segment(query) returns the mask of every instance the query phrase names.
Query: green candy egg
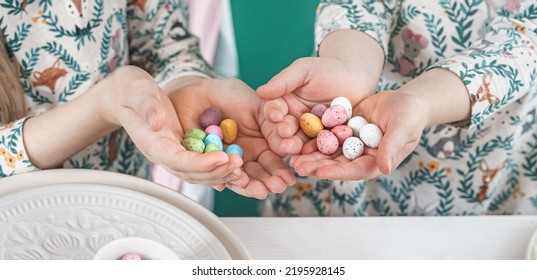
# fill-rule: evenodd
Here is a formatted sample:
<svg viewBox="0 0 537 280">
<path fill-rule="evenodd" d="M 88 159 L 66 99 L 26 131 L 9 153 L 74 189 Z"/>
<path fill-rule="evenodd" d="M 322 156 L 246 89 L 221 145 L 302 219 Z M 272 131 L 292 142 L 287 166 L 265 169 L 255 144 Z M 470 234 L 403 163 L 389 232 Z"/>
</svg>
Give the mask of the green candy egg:
<svg viewBox="0 0 537 280">
<path fill-rule="evenodd" d="M 209 143 L 205 148 L 204 152 L 202 153 L 205 153 L 216 150 L 220 150 L 218 145 L 214 143 Z"/>
<path fill-rule="evenodd" d="M 189 151 L 197 152 L 199 153 L 203 153 L 205 148 L 205 145 L 203 141 L 199 139 L 193 138 L 186 138 L 180 143 Z"/>
<path fill-rule="evenodd" d="M 206 133 L 202 130 L 197 128 L 192 128 L 186 131 L 184 138 L 193 138 L 198 139 L 202 141 L 204 141 L 206 137 Z"/>
</svg>

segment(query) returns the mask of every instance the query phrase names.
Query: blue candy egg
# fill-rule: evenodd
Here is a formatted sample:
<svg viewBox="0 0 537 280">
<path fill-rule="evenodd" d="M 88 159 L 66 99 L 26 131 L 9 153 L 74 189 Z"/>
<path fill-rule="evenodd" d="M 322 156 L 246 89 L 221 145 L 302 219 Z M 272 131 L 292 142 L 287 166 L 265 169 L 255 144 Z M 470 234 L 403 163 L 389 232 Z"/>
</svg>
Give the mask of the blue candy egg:
<svg viewBox="0 0 537 280">
<path fill-rule="evenodd" d="M 239 145 L 235 144 L 232 144 L 227 147 L 226 152 L 228 154 L 236 154 L 240 156 L 241 157 L 243 157 L 243 151 L 241 147 Z"/>
<path fill-rule="evenodd" d="M 218 135 L 216 134 L 210 134 L 208 135 L 207 135 L 204 141 L 205 145 L 207 146 L 207 145 L 212 143 L 217 145 L 219 149 L 219 150 L 223 150 L 223 145 L 222 141 Z"/>
</svg>

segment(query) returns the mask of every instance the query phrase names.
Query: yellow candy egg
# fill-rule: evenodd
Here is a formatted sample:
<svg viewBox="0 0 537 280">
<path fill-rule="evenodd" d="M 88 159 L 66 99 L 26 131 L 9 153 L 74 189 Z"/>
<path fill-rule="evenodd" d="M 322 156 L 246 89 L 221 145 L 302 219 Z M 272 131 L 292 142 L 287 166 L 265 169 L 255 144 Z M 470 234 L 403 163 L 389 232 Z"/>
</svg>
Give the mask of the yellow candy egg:
<svg viewBox="0 0 537 280">
<path fill-rule="evenodd" d="M 321 119 L 315 115 L 311 113 L 305 113 L 301 116 L 300 121 L 300 125 L 302 129 L 307 136 L 311 138 L 315 138 L 324 127 L 323 126 Z"/>
<path fill-rule="evenodd" d="M 237 130 L 237 125 L 235 121 L 231 119 L 224 119 L 220 124 L 223 134 L 223 141 L 227 144 L 231 144 L 236 139 L 238 128 Z"/>
</svg>

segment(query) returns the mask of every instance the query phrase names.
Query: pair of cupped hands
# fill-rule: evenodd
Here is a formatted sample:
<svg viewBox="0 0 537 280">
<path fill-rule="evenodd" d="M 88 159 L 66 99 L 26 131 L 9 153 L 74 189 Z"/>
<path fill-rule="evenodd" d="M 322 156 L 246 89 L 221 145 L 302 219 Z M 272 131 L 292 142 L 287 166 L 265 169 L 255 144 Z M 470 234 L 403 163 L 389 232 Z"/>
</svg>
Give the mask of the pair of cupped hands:
<svg viewBox="0 0 537 280">
<path fill-rule="evenodd" d="M 135 69 L 119 70 L 119 80 L 131 87 L 127 104 L 123 107 L 127 113 L 120 121 L 139 149 L 149 160 L 162 166 L 176 176 L 188 182 L 208 185 L 218 190 L 228 188 L 241 195 L 263 199 L 269 194 L 282 192 L 297 180 L 284 160 L 288 155 L 292 155 L 289 163 L 299 175 L 341 180 L 368 179 L 391 172 L 417 145 L 422 130 L 417 128 L 423 121 L 415 112 L 420 109 L 420 101 L 410 95 L 388 91 L 374 94 L 378 81 L 365 82 L 358 78 L 362 74 L 350 64 L 333 58 L 310 57 L 297 60 L 255 91 L 238 79 L 226 79 L 192 78 L 168 95 L 155 84 L 147 85 L 149 79 Z M 360 115 L 370 122 L 377 124 L 385 135 L 378 149 L 366 148 L 362 156 L 352 161 L 345 158 L 341 152 L 330 156 L 318 153 L 314 139 L 310 139 L 301 131 L 299 121 L 301 115 L 320 103 L 328 104 L 337 96 L 344 96 L 350 99 L 354 109 L 353 115 Z M 203 154 L 188 151 L 180 144 L 185 131 L 199 126 L 199 118 L 203 111 L 210 107 L 220 108 L 225 118 L 236 120 L 238 127 L 238 134 L 234 143 L 241 145 L 244 152 L 243 158 L 219 150 Z M 145 80 L 144 86 L 122 76 L 134 75 Z"/>
</svg>

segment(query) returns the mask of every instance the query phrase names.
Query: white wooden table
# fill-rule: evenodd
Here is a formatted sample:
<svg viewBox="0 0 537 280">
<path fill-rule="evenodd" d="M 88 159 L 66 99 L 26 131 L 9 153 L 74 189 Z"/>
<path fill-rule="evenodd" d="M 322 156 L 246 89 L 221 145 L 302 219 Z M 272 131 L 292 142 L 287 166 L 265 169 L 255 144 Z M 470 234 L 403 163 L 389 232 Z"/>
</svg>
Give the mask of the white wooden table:
<svg viewBox="0 0 537 280">
<path fill-rule="evenodd" d="M 458 259 L 524 259 L 526 250 L 533 233 L 537 228 L 537 216 L 475 216 L 471 217 L 377 217 L 309 218 L 222 218 L 223 222 L 233 231 L 244 244 L 253 259 Z"/>
</svg>

